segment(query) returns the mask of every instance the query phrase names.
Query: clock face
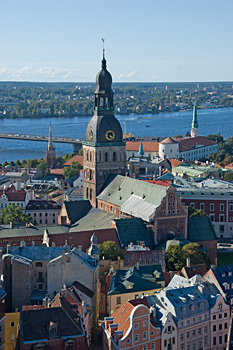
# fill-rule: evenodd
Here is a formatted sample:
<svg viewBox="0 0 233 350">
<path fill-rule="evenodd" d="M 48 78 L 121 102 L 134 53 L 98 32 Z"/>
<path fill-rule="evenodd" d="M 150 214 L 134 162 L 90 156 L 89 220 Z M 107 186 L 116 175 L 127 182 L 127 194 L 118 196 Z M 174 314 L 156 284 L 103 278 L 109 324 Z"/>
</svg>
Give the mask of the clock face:
<svg viewBox="0 0 233 350">
<path fill-rule="evenodd" d="M 115 138 L 115 134 L 114 131 L 110 130 L 108 130 L 105 134 L 106 139 L 110 141 L 111 141 Z"/>
<path fill-rule="evenodd" d="M 88 134 L 89 140 L 92 140 L 93 138 L 93 134 L 92 130 L 89 130 Z"/>
</svg>

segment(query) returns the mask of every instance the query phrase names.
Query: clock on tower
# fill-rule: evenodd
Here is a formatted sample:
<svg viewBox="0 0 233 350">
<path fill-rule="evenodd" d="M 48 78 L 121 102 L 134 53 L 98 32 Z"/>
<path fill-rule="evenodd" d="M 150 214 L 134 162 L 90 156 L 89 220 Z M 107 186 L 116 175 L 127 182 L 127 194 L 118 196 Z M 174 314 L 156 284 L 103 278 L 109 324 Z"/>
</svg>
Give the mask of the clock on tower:
<svg viewBox="0 0 233 350">
<path fill-rule="evenodd" d="M 107 71 L 105 56 L 103 51 L 102 67 L 96 78 L 96 89 L 94 93 L 95 97 L 94 114 L 87 127 L 85 141 L 83 141 L 83 148 L 84 164 L 83 168 L 84 174 L 84 183 L 83 187 L 85 199 L 89 199 L 93 206 L 96 207 L 96 197 L 99 193 L 105 181 L 110 174 L 119 174 L 124 175 L 125 171 L 125 142 L 123 142 L 123 136 L 121 126 L 119 122 L 114 115 L 112 81 L 111 74 Z"/>
</svg>

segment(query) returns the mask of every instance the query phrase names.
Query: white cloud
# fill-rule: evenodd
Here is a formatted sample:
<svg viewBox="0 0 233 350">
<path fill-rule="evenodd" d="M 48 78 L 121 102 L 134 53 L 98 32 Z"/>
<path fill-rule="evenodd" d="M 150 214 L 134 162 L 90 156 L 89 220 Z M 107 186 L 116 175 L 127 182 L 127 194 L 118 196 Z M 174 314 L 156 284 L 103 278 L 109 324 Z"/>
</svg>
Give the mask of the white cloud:
<svg viewBox="0 0 233 350">
<path fill-rule="evenodd" d="M 129 80 L 137 78 L 139 72 L 138 70 L 134 70 L 133 72 L 123 74 L 123 73 L 120 74 L 117 79 L 120 80 Z"/>
<path fill-rule="evenodd" d="M 29 66 L 18 68 L 10 68 L 8 67 L 0 68 L 0 80 L 19 80 L 23 81 L 27 80 L 32 81 L 88 81 L 88 79 L 93 80 L 92 75 L 88 77 L 89 74 L 85 74 L 85 76 L 78 70 L 74 70 L 70 69 L 53 67 L 50 66 L 46 67 L 40 67 L 36 68 Z"/>
</svg>

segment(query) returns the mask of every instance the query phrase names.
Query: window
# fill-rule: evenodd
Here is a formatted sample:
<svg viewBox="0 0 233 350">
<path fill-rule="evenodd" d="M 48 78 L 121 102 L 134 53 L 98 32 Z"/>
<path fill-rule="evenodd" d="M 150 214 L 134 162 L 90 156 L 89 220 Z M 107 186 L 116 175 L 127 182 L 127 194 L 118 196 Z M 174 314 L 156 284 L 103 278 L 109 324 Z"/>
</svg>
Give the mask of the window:
<svg viewBox="0 0 233 350">
<path fill-rule="evenodd" d="M 206 325 L 204 328 L 204 332 L 207 333 L 208 331 L 208 329 Z"/>
<path fill-rule="evenodd" d="M 200 210 L 204 211 L 205 209 L 205 204 L 204 203 L 200 203 Z"/>
<path fill-rule="evenodd" d="M 214 211 L 214 203 L 211 203 L 210 206 L 210 211 Z"/>
<path fill-rule="evenodd" d="M 147 332 L 145 332 L 147 331 L 143 332 L 143 340 L 147 339 Z"/>
<path fill-rule="evenodd" d="M 135 330 L 139 329 L 139 323 L 135 323 L 135 327 L 134 325 Z"/>
<path fill-rule="evenodd" d="M 143 326 L 144 328 L 147 327 L 147 320 L 144 320 L 143 322 Z"/>
<path fill-rule="evenodd" d="M 190 332 L 187 332 L 186 337 L 189 338 L 190 338 Z"/>
<path fill-rule="evenodd" d="M 36 262 L 36 267 L 42 267 L 43 265 L 43 263 L 41 262 Z"/>
<path fill-rule="evenodd" d="M 42 217 L 42 213 L 39 213 L 39 216 Z"/>
<path fill-rule="evenodd" d="M 213 331 L 216 331 L 216 325 L 213 325 Z"/>
<path fill-rule="evenodd" d="M 46 218 L 48 215 L 48 213 L 45 213 Z"/>
<path fill-rule="evenodd" d="M 109 153 L 105 152 L 105 162 L 108 162 L 108 154 Z"/>
<path fill-rule="evenodd" d="M 219 303 L 218 305 L 218 309 L 221 310 L 222 308 L 222 303 Z M 225 276 L 224 275 L 224 277 L 225 277 Z"/>
<path fill-rule="evenodd" d="M 224 204 L 220 204 L 220 211 L 224 211 Z"/>
<path fill-rule="evenodd" d="M 213 345 L 216 345 L 216 337 L 214 337 L 213 340 Z"/>
<path fill-rule="evenodd" d="M 116 152 L 113 152 L 113 162 L 117 161 L 116 160 Z"/>
<path fill-rule="evenodd" d="M 184 333 L 180 334 L 180 341 L 183 341 L 184 339 L 184 334 L 182 334 Z"/>
<path fill-rule="evenodd" d="M 195 208 L 195 203 L 190 203 L 190 205 L 194 210 Z"/>
<path fill-rule="evenodd" d="M 219 216 L 219 222 L 224 222 L 225 220 L 225 215 L 221 214 Z"/>
<path fill-rule="evenodd" d="M 227 329 L 227 323 L 224 323 L 224 329 Z"/>
<path fill-rule="evenodd" d="M 66 345 L 65 350 L 74 350 L 74 343 L 70 341 L 66 343 Z"/>
<path fill-rule="evenodd" d="M 224 233 L 224 225 L 220 225 L 219 227 L 219 231 L 220 233 Z"/>
<path fill-rule="evenodd" d="M 130 344 L 130 338 L 127 339 L 127 344 Z"/>
<path fill-rule="evenodd" d="M 229 210 L 232 211 L 233 211 L 233 204 L 230 204 L 229 206 Z"/>
<path fill-rule="evenodd" d="M 196 333 L 194 329 L 192 334 L 194 335 L 192 336 L 195 336 L 195 332 Z"/>
<path fill-rule="evenodd" d="M 214 214 L 210 214 L 210 218 L 211 222 L 214 222 L 215 220 L 215 215 Z"/>
<path fill-rule="evenodd" d="M 165 338 L 164 343 L 164 347 L 168 346 L 167 345 L 167 340 Z"/>
<path fill-rule="evenodd" d="M 15 326 L 15 322 L 11 322 L 10 325 L 10 327 L 14 327 Z"/>
<path fill-rule="evenodd" d="M 151 350 L 155 350 L 155 343 L 153 343 L 155 342 L 151 343 Z"/>
<path fill-rule="evenodd" d="M 135 334 L 135 342 L 138 342 L 139 340 L 139 334 Z"/>
<path fill-rule="evenodd" d="M 147 345 L 144 345 L 143 348 L 143 350 L 147 350 Z"/>
<path fill-rule="evenodd" d="M 225 334 L 224 337 L 224 342 L 226 343 L 227 342 L 228 334 Z"/>
<path fill-rule="evenodd" d="M 219 336 L 219 344 L 222 344 L 222 336 Z"/>
<path fill-rule="evenodd" d="M 121 304 L 121 297 L 117 297 L 116 299 L 116 303 L 119 304 Z"/>
<path fill-rule="evenodd" d="M 222 324 L 219 324 L 219 330 L 222 330 Z"/>
<path fill-rule="evenodd" d="M 198 328 L 198 335 L 201 335 L 202 333 L 202 329 L 200 328 Z"/>
<path fill-rule="evenodd" d="M 216 315 L 213 315 L 213 320 L 216 320 Z"/>
</svg>

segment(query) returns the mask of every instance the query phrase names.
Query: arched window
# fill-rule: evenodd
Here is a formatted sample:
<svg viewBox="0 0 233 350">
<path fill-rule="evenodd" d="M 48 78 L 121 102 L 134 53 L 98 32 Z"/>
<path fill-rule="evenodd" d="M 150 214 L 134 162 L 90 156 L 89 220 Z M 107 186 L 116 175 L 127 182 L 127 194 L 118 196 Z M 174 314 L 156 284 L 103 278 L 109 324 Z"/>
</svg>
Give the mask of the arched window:
<svg viewBox="0 0 233 350">
<path fill-rule="evenodd" d="M 116 152 L 113 152 L 113 162 L 117 161 L 116 160 Z"/>
<path fill-rule="evenodd" d="M 92 153 L 90 151 L 90 161 L 92 161 Z"/>
<path fill-rule="evenodd" d="M 90 170 L 89 179 L 92 180 L 92 170 Z"/>
<path fill-rule="evenodd" d="M 86 199 L 88 199 L 89 195 L 89 189 L 87 187 L 86 192 Z"/>
<path fill-rule="evenodd" d="M 105 152 L 105 162 L 108 162 L 108 154 L 109 153 Z"/>
<path fill-rule="evenodd" d="M 99 162 L 101 162 L 101 151 L 99 154 Z"/>
<path fill-rule="evenodd" d="M 86 158 L 89 162 L 89 152 L 87 152 L 86 157 Z"/>
<path fill-rule="evenodd" d="M 90 200 L 92 200 L 92 189 L 90 189 Z"/>
</svg>

